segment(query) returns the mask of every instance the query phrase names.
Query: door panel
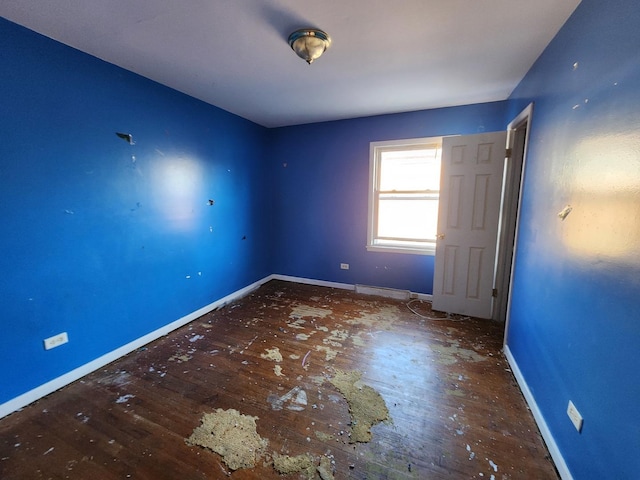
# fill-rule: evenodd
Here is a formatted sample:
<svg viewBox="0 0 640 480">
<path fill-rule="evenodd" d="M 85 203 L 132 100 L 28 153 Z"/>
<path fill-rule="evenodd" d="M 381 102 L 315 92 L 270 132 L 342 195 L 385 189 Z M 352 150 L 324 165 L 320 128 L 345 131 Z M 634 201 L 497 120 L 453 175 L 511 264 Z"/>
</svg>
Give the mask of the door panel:
<svg viewBox="0 0 640 480">
<path fill-rule="evenodd" d="M 491 319 L 493 300 L 492 294 L 494 274 L 506 140 L 506 131 L 475 135 L 443 138 L 440 202 L 434 278 L 433 309 Z"/>
</svg>

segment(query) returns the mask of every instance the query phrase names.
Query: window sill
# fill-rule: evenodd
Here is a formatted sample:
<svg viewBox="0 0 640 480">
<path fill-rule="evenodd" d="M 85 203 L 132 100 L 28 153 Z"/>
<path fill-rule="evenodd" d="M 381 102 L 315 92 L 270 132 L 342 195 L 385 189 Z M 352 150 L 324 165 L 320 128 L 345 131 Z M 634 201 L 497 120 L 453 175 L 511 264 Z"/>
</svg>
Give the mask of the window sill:
<svg viewBox="0 0 640 480">
<path fill-rule="evenodd" d="M 432 246 L 420 248 L 405 247 L 394 245 L 395 246 L 375 245 L 367 245 L 366 247 L 367 251 L 374 252 L 398 253 L 407 254 L 422 255 L 426 255 L 435 256 L 435 246 Z"/>
</svg>

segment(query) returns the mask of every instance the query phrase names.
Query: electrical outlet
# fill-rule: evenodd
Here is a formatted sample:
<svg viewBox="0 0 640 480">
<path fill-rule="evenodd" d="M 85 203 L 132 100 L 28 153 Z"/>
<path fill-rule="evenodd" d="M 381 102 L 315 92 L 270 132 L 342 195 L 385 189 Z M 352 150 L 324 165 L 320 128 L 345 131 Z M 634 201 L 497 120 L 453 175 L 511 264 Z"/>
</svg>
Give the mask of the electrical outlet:
<svg viewBox="0 0 640 480">
<path fill-rule="evenodd" d="M 341 263 L 340 265 L 340 269 L 345 270 L 349 270 L 349 266 L 350 267 L 348 263 Z"/>
<path fill-rule="evenodd" d="M 48 338 L 44 340 L 44 347 L 46 351 L 64 344 L 68 342 L 68 336 L 67 332 L 64 332 Z"/>
<path fill-rule="evenodd" d="M 574 426 L 578 432 L 581 432 L 582 427 L 583 423 L 583 418 L 571 400 L 569 402 L 567 410 L 567 414 L 571 420 Z"/>
</svg>

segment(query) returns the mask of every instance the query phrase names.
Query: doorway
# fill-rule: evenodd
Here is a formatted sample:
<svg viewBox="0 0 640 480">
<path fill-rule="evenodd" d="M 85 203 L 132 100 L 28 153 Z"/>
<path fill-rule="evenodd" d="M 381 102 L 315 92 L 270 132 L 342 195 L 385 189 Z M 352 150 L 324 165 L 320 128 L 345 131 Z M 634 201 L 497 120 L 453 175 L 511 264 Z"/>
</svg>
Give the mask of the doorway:
<svg viewBox="0 0 640 480">
<path fill-rule="evenodd" d="M 446 138 L 443 144 L 443 158 L 434 277 L 433 309 L 496 320 L 505 323 L 505 333 L 507 328 L 513 263 L 516 251 L 518 219 L 530 121 L 534 104 L 529 104 L 507 127 L 507 131 Z M 498 166 L 498 170 L 484 172 L 482 164 Z M 485 234 L 480 240 L 473 235 L 479 232 Z"/>
<path fill-rule="evenodd" d="M 492 319 L 505 323 L 505 339 L 507 334 L 511 294 L 511 285 L 514 274 L 514 261 L 516 253 L 519 218 L 525 169 L 526 156 L 531 118 L 533 111 L 533 103 L 531 103 L 512 120 L 507 127 L 507 146 L 511 154 L 505 165 L 501 210 L 501 216 L 497 251 L 496 270 L 494 280 L 494 292 L 497 292 Z"/>
</svg>

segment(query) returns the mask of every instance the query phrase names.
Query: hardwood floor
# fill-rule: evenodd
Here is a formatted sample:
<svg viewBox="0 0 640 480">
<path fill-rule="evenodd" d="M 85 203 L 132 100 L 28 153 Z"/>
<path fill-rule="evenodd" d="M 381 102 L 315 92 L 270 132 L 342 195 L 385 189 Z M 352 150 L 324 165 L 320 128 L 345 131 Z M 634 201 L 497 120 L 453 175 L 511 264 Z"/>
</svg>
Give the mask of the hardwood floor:
<svg viewBox="0 0 640 480">
<path fill-rule="evenodd" d="M 328 288 L 273 281 L 244 298 L 211 313 L 0 421 L 0 479 L 47 479 L 277 479 L 306 478 L 301 474 L 282 475 L 273 470 L 273 453 L 294 456 L 310 452 L 318 462 L 325 455 L 331 462 L 336 479 L 558 479 L 536 426 L 502 354 L 502 325 L 476 319 L 424 319 L 412 312 L 405 302 Z M 230 471 L 218 453 L 185 442 L 207 412 L 232 409 L 257 418 L 257 433 L 268 442 L 265 455 L 254 468 Z M 390 413 L 390 420 L 374 426 L 371 442 L 349 444 L 351 415 L 346 400 L 329 381 L 338 371 L 362 371 L 362 381 L 380 393 Z M 422 315 L 435 316 L 424 303 L 414 301 L 410 307 Z M 301 389 L 306 393 L 306 403 L 292 401 Z M 273 359 L 276 346 L 283 360 Z"/>
</svg>

